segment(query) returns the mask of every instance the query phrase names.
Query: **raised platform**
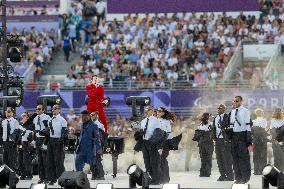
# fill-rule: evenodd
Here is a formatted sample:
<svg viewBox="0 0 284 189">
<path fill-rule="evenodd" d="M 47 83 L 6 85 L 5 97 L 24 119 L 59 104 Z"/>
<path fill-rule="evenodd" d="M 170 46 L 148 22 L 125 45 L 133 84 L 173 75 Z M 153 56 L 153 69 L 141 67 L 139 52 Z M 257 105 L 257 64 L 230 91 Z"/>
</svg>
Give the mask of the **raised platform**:
<svg viewBox="0 0 284 189">
<path fill-rule="evenodd" d="M 198 176 L 200 172 L 196 171 L 190 171 L 188 172 L 172 172 L 170 173 L 171 179 L 170 183 L 175 183 L 180 184 L 181 189 L 182 188 L 201 189 L 230 189 L 233 183 L 234 182 L 221 182 L 217 181 L 217 180 L 219 176 L 219 172 L 217 171 L 213 171 L 211 177 L 207 178 L 201 178 Z M 116 178 L 112 178 L 112 176 L 110 175 L 106 175 L 106 180 L 102 181 L 96 181 L 90 180 L 91 175 L 88 175 L 91 184 L 91 188 L 95 188 L 98 183 L 112 183 L 115 189 L 116 188 L 127 188 L 129 187 L 128 180 L 128 175 L 126 174 L 120 173 L 122 174 L 118 174 Z M 251 179 L 249 183 L 250 187 L 250 189 L 261 189 L 261 176 L 258 176 L 252 175 Z M 39 180 L 36 176 L 32 181 L 21 181 L 17 184 L 17 188 L 29 188 L 31 184 L 31 183 L 35 183 Z M 162 185 L 153 185 L 149 187 L 152 188 L 162 188 Z M 52 186 L 48 186 L 48 188 L 60 188 L 60 186 L 56 185 Z M 272 188 L 277 188 L 275 187 L 269 187 Z"/>
</svg>

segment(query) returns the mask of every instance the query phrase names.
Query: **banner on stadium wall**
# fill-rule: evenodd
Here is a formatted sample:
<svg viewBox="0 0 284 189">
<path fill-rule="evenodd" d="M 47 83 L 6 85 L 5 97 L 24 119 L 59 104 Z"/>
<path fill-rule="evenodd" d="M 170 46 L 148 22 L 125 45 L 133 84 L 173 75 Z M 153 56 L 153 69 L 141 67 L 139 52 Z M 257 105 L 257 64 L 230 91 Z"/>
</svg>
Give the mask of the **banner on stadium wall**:
<svg viewBox="0 0 284 189">
<path fill-rule="evenodd" d="M 243 11 L 259 11 L 259 5 L 258 0 L 229 0 L 231 1 L 225 0 L 197 0 L 199 1 L 193 0 L 134 0 L 107 0 L 107 12 L 110 13 L 163 13 L 186 12 L 225 12 L 238 11 L 236 12 Z"/>
<path fill-rule="evenodd" d="M 216 108 L 219 103 L 224 103 L 228 106 L 230 106 L 234 96 L 239 95 L 244 96 L 245 106 L 252 110 L 257 107 L 262 107 L 265 109 L 273 109 L 276 107 L 280 107 L 284 108 L 284 101 L 283 90 L 273 91 L 261 89 L 254 90 L 238 90 L 218 91 L 196 90 L 159 90 L 137 91 L 106 91 L 105 96 L 111 97 L 111 104 L 109 108 L 116 110 L 117 114 L 120 114 L 120 109 L 129 108 L 129 114 L 131 109 L 125 104 L 125 98 L 129 96 L 149 96 L 152 100 L 152 104 L 156 107 L 162 106 L 170 109 L 173 108 Z M 42 92 L 25 92 L 22 107 L 18 108 L 18 112 L 20 113 L 26 110 L 34 110 L 36 106 L 38 96 L 46 94 L 59 94 L 63 100 L 62 104 L 62 108 L 66 109 L 73 108 L 82 110 L 85 106 L 84 102 L 86 93 L 83 91 L 62 91 L 60 92 L 52 92 L 48 93 Z"/>
<path fill-rule="evenodd" d="M 247 45 L 243 45 L 243 57 L 246 59 L 255 59 L 259 60 L 268 59 L 272 57 L 274 55 L 278 48 L 278 45 L 272 44 L 249 44 Z"/>
</svg>

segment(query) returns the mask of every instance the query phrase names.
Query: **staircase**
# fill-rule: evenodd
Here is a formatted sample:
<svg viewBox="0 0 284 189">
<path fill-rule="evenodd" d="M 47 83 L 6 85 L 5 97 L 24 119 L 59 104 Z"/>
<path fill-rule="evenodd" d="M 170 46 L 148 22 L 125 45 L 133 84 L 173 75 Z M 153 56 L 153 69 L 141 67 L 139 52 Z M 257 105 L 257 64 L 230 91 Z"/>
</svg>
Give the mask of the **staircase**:
<svg viewBox="0 0 284 189">
<path fill-rule="evenodd" d="M 44 73 L 41 77 L 40 82 L 42 84 L 46 84 L 49 79 L 54 75 L 56 81 L 63 81 L 66 76 L 68 70 L 70 69 L 71 65 L 72 65 L 78 61 L 80 57 L 80 51 L 76 51 L 75 53 L 71 52 L 69 60 L 69 62 L 66 62 L 65 59 L 64 53 L 62 49 L 61 48 L 53 58 L 49 65 L 47 65 L 44 69 Z"/>
</svg>

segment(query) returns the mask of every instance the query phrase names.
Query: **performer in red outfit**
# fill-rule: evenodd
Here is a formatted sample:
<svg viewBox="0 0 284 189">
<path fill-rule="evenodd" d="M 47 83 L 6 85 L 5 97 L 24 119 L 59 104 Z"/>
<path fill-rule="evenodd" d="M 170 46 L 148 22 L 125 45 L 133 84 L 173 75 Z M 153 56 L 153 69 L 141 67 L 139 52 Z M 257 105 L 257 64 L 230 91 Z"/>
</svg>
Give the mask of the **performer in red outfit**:
<svg viewBox="0 0 284 189">
<path fill-rule="evenodd" d="M 99 80 L 98 76 L 97 75 L 93 75 L 95 76 L 92 76 L 92 83 L 86 86 L 86 91 L 89 98 L 88 102 L 87 109 L 89 113 L 97 111 L 99 112 L 99 116 L 100 120 L 104 126 L 105 130 L 106 133 L 107 131 L 107 122 L 104 110 L 104 104 L 108 103 L 106 102 L 108 101 L 104 100 L 104 87 L 98 84 Z"/>
</svg>

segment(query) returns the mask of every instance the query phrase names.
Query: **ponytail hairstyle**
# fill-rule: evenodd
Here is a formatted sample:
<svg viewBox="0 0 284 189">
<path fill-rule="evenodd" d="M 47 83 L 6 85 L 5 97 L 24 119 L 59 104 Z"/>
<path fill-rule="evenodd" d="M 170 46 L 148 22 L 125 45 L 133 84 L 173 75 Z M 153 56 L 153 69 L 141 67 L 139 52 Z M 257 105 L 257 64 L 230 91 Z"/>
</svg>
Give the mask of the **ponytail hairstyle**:
<svg viewBox="0 0 284 189">
<path fill-rule="evenodd" d="M 177 119 L 177 115 L 176 117 L 175 113 L 170 112 L 166 109 L 162 107 L 161 107 L 157 110 L 160 111 L 164 112 L 164 114 L 161 118 L 172 121 L 173 122 L 175 122 Z"/>
</svg>

